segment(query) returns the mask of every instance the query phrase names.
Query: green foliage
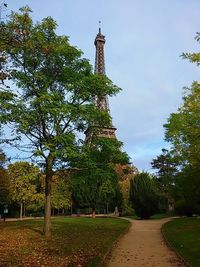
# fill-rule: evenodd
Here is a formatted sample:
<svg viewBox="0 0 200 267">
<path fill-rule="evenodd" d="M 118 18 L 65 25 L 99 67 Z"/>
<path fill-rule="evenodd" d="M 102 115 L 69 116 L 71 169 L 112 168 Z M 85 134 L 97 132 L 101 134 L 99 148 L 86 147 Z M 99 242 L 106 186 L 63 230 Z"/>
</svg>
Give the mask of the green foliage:
<svg viewBox="0 0 200 267">
<path fill-rule="evenodd" d="M 175 176 L 174 183 L 173 195 L 175 202 L 175 207 L 177 212 L 186 215 L 191 215 L 194 213 L 200 214 L 199 202 L 200 196 L 199 186 L 200 188 L 200 174 L 199 176 L 200 157 L 200 85 L 198 81 L 194 81 L 190 88 L 186 88 L 182 104 L 176 113 L 172 113 L 164 126 L 166 131 L 165 136 L 166 140 L 172 144 L 172 154 L 176 156 L 179 172 Z M 200 53 L 185 53 L 181 56 L 191 62 L 196 63 L 198 67 L 200 63 Z M 198 32 L 195 40 L 200 41 L 200 36 Z"/>
<path fill-rule="evenodd" d="M 15 162 L 17 163 L 10 164 L 8 167 L 8 174 L 11 181 L 11 188 L 12 198 L 13 202 L 15 202 L 19 204 L 23 203 L 24 204 L 28 204 L 34 201 L 34 196 L 37 193 L 36 188 L 37 183 L 36 182 L 39 178 L 40 172 L 38 168 L 39 167 L 34 166 L 34 165 L 27 162 Z"/>
<path fill-rule="evenodd" d="M 3 206 L 8 204 L 10 201 L 10 180 L 6 170 L 4 167 L 8 160 L 6 155 L 0 148 L 0 208 L 3 208 Z"/>
<path fill-rule="evenodd" d="M 110 118 L 109 114 L 96 108 L 93 102 L 95 96 L 101 97 L 106 95 L 111 96 L 116 94 L 120 89 L 111 82 L 106 76 L 93 74 L 89 61 L 82 57 L 82 52 L 75 47 L 71 46 L 66 36 L 60 36 L 56 34 L 56 22 L 50 17 L 45 18 L 40 22 L 34 24 L 30 14 L 30 8 L 26 7 L 20 9 L 19 13 L 13 12 L 5 24 L 5 36 L 8 41 L 4 48 L 4 52 L 8 60 L 6 67 L 12 80 L 19 89 L 14 92 L 11 90 L 0 90 L 0 123 L 10 125 L 14 139 L 14 145 L 18 147 L 21 145 L 30 153 L 41 161 L 44 167 L 46 178 L 45 195 L 45 230 L 46 236 L 50 236 L 50 201 L 53 170 L 65 161 L 68 166 L 71 160 L 79 156 L 77 147 L 78 137 L 77 133 L 85 131 L 94 121 L 99 125 L 110 126 Z"/>
<path fill-rule="evenodd" d="M 199 174 L 200 170 L 199 169 L 195 169 L 190 166 L 187 166 L 178 174 L 175 181 L 175 185 L 174 189 L 173 194 L 175 201 L 175 209 L 178 214 L 183 215 L 190 216 L 194 214 L 200 214 L 200 183 Z"/>
<path fill-rule="evenodd" d="M 111 199 L 115 196 L 115 188 L 113 188 L 113 186 L 110 180 L 107 180 L 103 182 L 99 188 L 99 192 L 100 200 L 102 203 L 109 203 Z"/>
<path fill-rule="evenodd" d="M 134 216 L 135 214 L 135 210 L 131 207 L 132 206 L 126 203 L 124 203 L 122 212 L 122 216 Z"/>
<path fill-rule="evenodd" d="M 12 13 L 10 19 L 5 26 L 7 31 L 7 38 L 14 40 L 15 46 L 8 44 L 5 48 L 5 52 L 9 60 L 10 76 L 19 88 L 19 94 L 14 94 L 10 91 L 10 97 L 5 97 L 8 91 L 1 91 L 0 100 L 2 113 L 0 118 L 2 123 L 14 125 L 13 131 L 20 141 L 24 134 L 27 138 L 27 142 L 30 141 L 29 150 L 36 156 L 42 157 L 44 159 L 51 155 L 54 162 L 61 157 L 67 159 L 76 156 L 75 141 L 75 132 L 79 131 L 83 132 L 88 128 L 88 123 L 94 120 L 100 124 L 108 125 L 110 121 L 109 115 L 102 111 L 97 110 L 91 101 L 95 95 L 113 95 L 119 91 L 119 88 L 113 85 L 111 81 L 105 76 L 92 74 L 92 68 L 88 61 L 82 57 L 82 52 L 69 44 L 67 36 L 58 36 L 56 33 L 56 23 L 52 18 L 48 17 L 37 23 L 33 24 L 29 8 L 22 8 L 20 13 Z"/>
<path fill-rule="evenodd" d="M 121 200 L 121 196 L 119 192 L 119 186 L 118 182 L 119 178 L 117 174 L 114 169 L 116 163 L 124 162 L 128 162 L 128 155 L 120 150 L 122 144 L 118 141 L 114 139 L 98 138 L 92 142 L 92 146 L 86 145 L 82 147 L 78 158 L 73 162 L 73 166 L 77 168 L 74 174 L 71 179 L 72 196 L 75 203 L 81 206 L 90 207 L 94 209 L 99 206 L 103 206 L 114 201 L 115 201 L 117 206 Z"/>
<path fill-rule="evenodd" d="M 169 150 L 165 149 L 162 149 L 162 154 L 153 159 L 151 163 L 153 169 L 158 169 L 157 174 L 159 178 L 164 180 L 166 176 L 168 183 L 168 178 L 173 177 L 177 172 L 177 161 L 175 157 L 171 154 Z M 165 183 L 165 181 L 162 182 Z"/>
<path fill-rule="evenodd" d="M 0 149 L 0 169 L 4 169 L 5 165 L 8 161 L 8 159 L 5 153 L 4 153 L 2 149 Z"/>
<path fill-rule="evenodd" d="M 1 208 L 5 205 L 9 204 L 10 200 L 10 180 L 8 176 L 6 171 L 4 169 L 0 169 L 0 206 Z"/>
<path fill-rule="evenodd" d="M 147 219 L 158 211 L 158 196 L 157 194 L 155 180 L 148 173 L 144 172 L 141 173 L 136 175 L 130 182 L 130 200 L 137 216 L 141 217 L 143 219 Z"/>
<path fill-rule="evenodd" d="M 174 156 L 172 152 L 166 149 L 162 149 L 162 154 L 153 159 L 151 163 L 153 169 L 157 169 L 158 170 L 156 174 L 156 179 L 158 187 L 158 191 L 160 196 L 160 202 L 159 204 L 160 208 L 166 211 L 170 211 L 172 203 L 173 203 L 173 194 L 175 183 L 176 176 L 178 172 L 178 161 L 176 157 Z"/>
<path fill-rule="evenodd" d="M 57 175 L 56 174 L 53 178 L 52 187 L 52 196 L 51 200 L 52 208 L 61 209 L 68 209 L 71 205 L 71 194 L 69 190 L 69 182 L 65 177 Z"/>
<path fill-rule="evenodd" d="M 172 113 L 168 119 L 168 123 L 164 125 L 166 130 L 166 140 L 172 143 L 174 149 L 174 153 L 179 157 L 180 163 L 184 164 L 188 162 L 194 166 L 199 166 L 200 160 L 200 143 L 199 139 L 200 125 L 200 84 L 197 82 L 193 82 L 192 87 L 187 89 L 187 93 L 184 97 L 182 106 L 179 108 L 177 113 Z"/>
</svg>

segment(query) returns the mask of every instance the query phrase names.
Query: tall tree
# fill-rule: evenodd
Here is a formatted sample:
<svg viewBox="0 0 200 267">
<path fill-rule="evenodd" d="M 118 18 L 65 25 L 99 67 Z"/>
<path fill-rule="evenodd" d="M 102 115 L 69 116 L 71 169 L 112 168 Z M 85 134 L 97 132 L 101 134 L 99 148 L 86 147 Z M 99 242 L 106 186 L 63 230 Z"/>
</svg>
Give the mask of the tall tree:
<svg viewBox="0 0 200 267">
<path fill-rule="evenodd" d="M 158 211 L 158 197 L 156 188 L 156 184 L 154 178 L 149 174 L 145 172 L 144 172 L 137 174 L 130 182 L 130 200 L 132 204 L 137 216 L 141 217 L 143 219 L 147 219 Z"/>
<path fill-rule="evenodd" d="M 5 168 L 5 165 L 8 161 L 6 154 L 0 149 L 0 208 L 4 209 L 3 208 L 5 204 L 6 206 L 10 201 L 10 181 L 9 177 Z"/>
<path fill-rule="evenodd" d="M 167 206 L 166 208 L 170 211 L 173 207 L 173 199 L 172 192 L 174 189 L 175 182 L 176 176 L 178 172 L 178 163 L 177 158 L 173 156 L 172 152 L 166 149 L 162 149 L 162 154 L 161 154 L 154 159 L 152 160 L 151 164 L 153 169 L 157 169 L 157 174 L 156 178 L 161 195 L 163 197 L 167 200 Z"/>
<path fill-rule="evenodd" d="M 22 219 L 24 205 L 30 204 L 34 199 L 37 192 L 36 189 L 37 181 L 39 178 L 40 173 L 39 168 L 27 162 L 15 162 L 17 163 L 10 164 L 8 167 L 8 174 L 11 181 L 11 188 L 12 200 L 17 203 L 20 207 L 20 219 Z"/>
<path fill-rule="evenodd" d="M 182 162 L 187 164 L 188 162 L 194 166 L 199 166 L 200 164 L 200 111 L 200 85 L 198 81 L 192 83 L 191 88 L 185 88 L 185 93 L 183 99 L 183 103 L 176 113 L 172 113 L 169 118 L 167 124 L 164 125 L 166 130 L 166 140 L 172 143 L 174 150 L 179 157 Z M 198 67 L 200 64 L 200 53 L 183 53 L 182 56 L 183 58 L 188 60 L 193 63 L 196 63 Z M 200 33 L 197 33 L 195 38 L 200 44 Z"/>
<path fill-rule="evenodd" d="M 166 131 L 165 136 L 166 140 L 172 144 L 173 153 L 177 156 L 180 171 L 175 182 L 175 190 L 174 195 L 177 201 L 180 200 L 181 202 L 182 209 L 184 208 L 187 214 L 192 214 L 195 206 L 199 207 L 199 203 L 200 195 L 198 190 L 200 182 L 200 175 L 199 177 L 200 165 L 200 84 L 198 81 L 194 81 L 190 87 L 185 89 L 184 97 L 183 98 L 183 102 L 176 113 L 172 113 L 169 118 L 167 122 L 164 126 Z M 198 67 L 200 64 L 200 53 L 183 53 L 182 56 L 184 59 L 188 59 L 191 63 L 196 63 Z M 200 33 L 197 33 L 196 38 L 197 41 L 200 42 Z"/>
<path fill-rule="evenodd" d="M 71 178 L 72 197 L 76 204 L 80 206 L 90 207 L 93 211 L 93 216 L 95 213 L 95 211 L 100 205 L 105 207 L 112 199 L 114 199 L 118 189 L 119 183 L 119 177 L 115 169 L 115 165 L 121 163 L 128 163 L 129 159 L 126 153 L 121 151 L 121 145 L 123 144 L 115 139 L 103 138 L 96 138 L 92 143 L 92 147 L 85 146 L 81 149 L 79 158 L 73 162 L 73 167 L 77 168 L 74 174 Z"/>
<path fill-rule="evenodd" d="M 8 39 L 14 41 L 15 46 L 11 46 L 7 45 L 5 50 L 9 60 L 10 74 L 19 91 L 1 91 L 0 98 L 1 114 L 0 118 L 2 123 L 9 124 L 13 130 L 12 134 L 16 137 L 15 141 L 19 141 L 17 145 L 23 145 L 21 141 L 24 141 L 23 149 L 27 148 L 30 153 L 42 161 L 45 172 L 45 209 L 44 230 L 46 237 L 50 236 L 51 220 L 50 222 L 51 210 L 51 191 L 52 177 L 57 166 L 64 161 L 69 163 L 70 159 L 77 157 L 77 132 L 83 132 L 88 128 L 88 124 L 94 121 L 101 125 L 109 125 L 110 121 L 109 115 L 104 111 L 100 111 L 94 106 L 93 101 L 95 94 L 101 97 L 105 95 L 113 95 L 120 90 L 107 77 L 100 75 L 94 75 L 90 64 L 87 59 L 82 58 L 82 52 L 69 44 L 69 39 L 65 36 L 58 36 L 56 33 L 56 23 L 52 18 L 48 17 L 39 22 L 34 24 L 30 15 L 31 10 L 28 7 L 20 8 L 20 13 L 12 13 L 9 20 L 6 24 L 6 33 Z"/>
<path fill-rule="evenodd" d="M 52 191 L 52 197 L 51 201 L 52 205 L 52 208 L 58 209 L 68 209 L 71 205 L 71 193 L 69 189 L 69 181 L 64 175 L 63 176 L 64 172 L 59 173 L 59 172 L 53 176 Z"/>
</svg>

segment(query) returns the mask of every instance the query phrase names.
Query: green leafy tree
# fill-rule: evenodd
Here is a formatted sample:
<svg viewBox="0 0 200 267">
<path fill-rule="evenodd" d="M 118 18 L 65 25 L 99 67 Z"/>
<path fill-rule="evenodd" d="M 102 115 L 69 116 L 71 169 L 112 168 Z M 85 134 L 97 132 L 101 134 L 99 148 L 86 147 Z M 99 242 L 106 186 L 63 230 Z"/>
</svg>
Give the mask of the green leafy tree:
<svg viewBox="0 0 200 267">
<path fill-rule="evenodd" d="M 108 215 L 109 209 L 109 205 L 114 198 L 115 197 L 116 189 L 117 188 L 113 188 L 113 185 L 110 180 L 107 180 L 103 182 L 99 189 L 99 194 L 100 202 L 104 204 L 105 206 L 106 204 L 106 212 Z"/>
<path fill-rule="evenodd" d="M 74 174 L 70 180 L 73 200 L 77 206 L 91 207 L 93 211 L 93 215 L 95 215 L 95 211 L 98 207 L 103 205 L 105 207 L 107 200 L 107 203 L 112 201 L 110 200 L 115 198 L 115 192 L 119 185 L 119 177 L 115 169 L 115 164 L 120 163 L 128 163 L 129 159 L 126 153 L 122 152 L 121 149 L 122 143 L 114 139 L 104 138 L 97 138 L 92 142 L 92 146 L 85 145 L 80 152 L 80 156 L 78 160 L 73 162 L 73 166 L 77 168 Z"/>
<path fill-rule="evenodd" d="M 183 164 L 189 163 L 193 166 L 199 166 L 200 162 L 200 141 L 199 137 L 200 129 L 200 85 L 198 81 L 194 81 L 190 88 L 185 88 L 185 93 L 183 99 L 183 103 L 176 113 L 172 113 L 169 118 L 167 123 L 164 126 L 166 130 L 166 140 L 172 143 L 174 150 L 179 157 Z M 200 53 L 183 53 L 182 56 L 183 58 L 188 60 L 193 63 L 196 63 L 198 67 L 200 64 Z M 195 39 L 200 43 L 200 33 L 197 33 Z"/>
<path fill-rule="evenodd" d="M 194 81 L 190 88 L 185 88 L 185 93 L 183 98 L 183 102 L 176 113 L 172 113 L 169 118 L 167 122 L 164 126 L 166 131 L 165 136 L 166 140 L 169 141 L 172 145 L 173 152 L 179 160 L 178 164 L 180 170 L 175 181 L 175 187 L 174 194 L 176 201 L 175 205 L 177 210 L 180 209 L 184 210 L 184 212 L 191 215 L 194 211 L 197 212 L 199 204 L 200 194 L 198 188 L 199 188 L 200 180 L 199 172 L 200 170 L 200 123 L 200 85 L 198 81 Z M 183 53 L 182 57 L 189 60 L 190 62 L 195 63 L 199 66 L 200 62 L 200 53 Z M 200 43 L 200 34 L 198 32 L 195 39 Z"/>
<path fill-rule="evenodd" d="M 0 118 L 2 123 L 8 124 L 12 127 L 15 138 L 15 145 L 22 145 L 22 140 L 26 142 L 22 149 L 27 148 L 29 152 L 40 160 L 44 167 L 45 173 L 45 208 L 44 231 L 46 236 L 50 236 L 51 220 L 50 222 L 51 210 L 51 193 L 52 179 L 54 172 L 61 162 L 65 160 L 68 165 L 71 159 L 78 157 L 77 150 L 77 132 L 84 132 L 93 121 L 97 122 L 100 125 L 109 125 L 110 118 L 107 112 L 98 110 L 93 103 L 94 95 L 101 97 L 107 95 L 111 96 L 118 92 L 119 88 L 115 86 L 107 77 L 100 75 L 96 75 L 92 73 L 92 68 L 88 61 L 82 57 L 82 52 L 69 44 L 69 39 L 65 36 L 60 36 L 56 34 L 56 22 L 50 17 L 45 18 L 40 22 L 34 24 L 30 15 L 31 10 L 27 7 L 20 9 L 19 13 L 12 12 L 9 20 L 6 24 L 6 32 L 8 40 L 12 40 L 16 44 L 11 46 L 7 45 L 5 51 L 8 58 L 8 67 L 10 67 L 10 76 L 18 87 L 18 91 L 12 92 L 11 90 L 1 92 L 0 97 L 1 114 Z"/>
<path fill-rule="evenodd" d="M 22 219 L 23 213 L 23 206 L 26 205 L 30 204 L 34 199 L 37 192 L 36 189 L 36 181 L 38 180 L 40 173 L 39 168 L 27 162 L 15 162 L 17 163 L 13 163 L 8 166 L 8 174 L 11 181 L 11 188 L 12 200 L 17 203 L 20 207 L 20 219 Z"/>
<path fill-rule="evenodd" d="M 69 190 L 69 181 L 65 178 L 67 177 L 63 176 L 57 174 L 53 176 L 52 191 L 52 197 L 51 201 L 52 205 L 52 208 L 59 209 L 68 209 L 71 205 L 71 193 Z"/>
<path fill-rule="evenodd" d="M 5 204 L 6 206 L 10 201 L 10 181 L 9 177 L 5 168 L 5 165 L 8 161 L 6 154 L 0 149 L 0 209 L 3 209 Z"/>
<path fill-rule="evenodd" d="M 173 192 L 173 196 L 175 201 L 175 208 L 176 212 L 180 215 L 192 216 L 194 214 L 200 214 L 200 180 L 199 176 L 200 168 L 196 169 L 190 165 L 187 165 L 180 171 L 176 177 L 175 184 Z"/>
<path fill-rule="evenodd" d="M 153 169 L 157 169 L 157 177 L 156 175 L 159 191 L 161 196 L 161 200 L 162 200 L 166 199 L 167 203 L 166 202 L 167 206 L 166 209 L 170 211 L 173 207 L 173 199 L 172 192 L 174 189 L 175 182 L 176 176 L 178 172 L 178 164 L 177 159 L 173 156 L 171 152 L 166 149 L 162 149 L 162 154 L 161 154 L 154 159 L 152 160 L 151 164 Z"/>
<path fill-rule="evenodd" d="M 158 211 L 158 197 L 156 187 L 155 179 L 147 173 L 146 172 L 142 172 L 142 173 L 135 175 L 135 176 L 130 182 L 130 200 L 137 216 L 141 217 L 143 219 L 147 219 Z"/>
<path fill-rule="evenodd" d="M 185 95 L 183 99 L 183 103 L 176 113 L 172 113 L 169 118 L 167 124 L 164 125 L 166 130 L 165 136 L 167 141 L 171 142 L 175 154 L 179 159 L 179 164 L 184 165 L 190 163 L 193 167 L 199 166 L 200 162 L 200 141 L 199 137 L 200 129 L 200 84 L 197 82 L 193 82 L 191 88 L 188 88 Z"/>
</svg>

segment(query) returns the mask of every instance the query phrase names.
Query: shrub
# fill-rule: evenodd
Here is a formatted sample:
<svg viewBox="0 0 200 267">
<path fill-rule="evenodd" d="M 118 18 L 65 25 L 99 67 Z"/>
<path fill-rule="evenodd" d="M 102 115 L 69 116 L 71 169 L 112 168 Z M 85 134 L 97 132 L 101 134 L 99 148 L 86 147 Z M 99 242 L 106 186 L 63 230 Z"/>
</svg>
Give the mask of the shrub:
<svg viewBox="0 0 200 267">
<path fill-rule="evenodd" d="M 175 204 L 175 208 L 176 214 L 184 216 L 184 215 L 188 217 L 190 217 L 194 214 L 199 214 L 199 207 L 193 203 L 189 201 L 184 200 L 186 199 L 180 199 L 182 200 L 178 200 Z"/>
<path fill-rule="evenodd" d="M 129 205 L 125 203 L 123 206 L 122 212 L 122 216 L 131 216 L 135 215 L 135 212 L 133 208 Z"/>
<path fill-rule="evenodd" d="M 141 217 L 143 219 L 147 219 L 158 211 L 158 203 L 159 199 L 157 194 L 156 191 L 156 184 L 154 178 L 146 172 L 142 172 L 142 173 L 136 175 L 130 182 L 130 200 L 137 216 Z"/>
</svg>

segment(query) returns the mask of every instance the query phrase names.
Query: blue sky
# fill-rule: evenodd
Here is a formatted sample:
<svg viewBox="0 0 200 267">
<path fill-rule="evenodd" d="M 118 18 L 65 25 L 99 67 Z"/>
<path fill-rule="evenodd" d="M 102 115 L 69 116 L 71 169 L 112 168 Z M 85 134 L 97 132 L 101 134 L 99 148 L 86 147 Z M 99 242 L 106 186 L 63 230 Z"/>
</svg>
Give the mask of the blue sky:
<svg viewBox="0 0 200 267">
<path fill-rule="evenodd" d="M 98 29 L 98 21 L 102 20 L 102 31 L 106 38 L 105 54 L 106 58 L 106 73 L 113 82 L 124 90 L 109 101 L 114 124 L 117 128 L 117 138 L 124 143 L 124 149 L 130 156 L 134 165 L 141 170 L 151 171 L 150 161 L 161 152 L 161 148 L 170 145 L 163 142 L 164 134 L 163 125 L 171 113 L 176 111 L 181 102 L 184 86 L 188 86 L 200 77 L 198 68 L 180 57 L 183 52 L 191 52 L 200 50 L 198 44 L 194 39 L 196 32 L 200 31 L 199 21 L 200 13 L 200 0 L 170 0 L 166 1 L 154 0 L 56 0 L 7 0 L 8 10 L 18 10 L 21 6 L 28 5 L 32 8 L 35 22 L 47 16 L 51 16 L 58 22 L 58 33 L 69 36 L 71 44 L 76 46 L 84 52 L 84 56 L 94 65 L 95 48 L 93 43 Z"/>
</svg>

